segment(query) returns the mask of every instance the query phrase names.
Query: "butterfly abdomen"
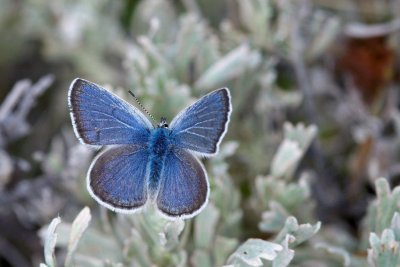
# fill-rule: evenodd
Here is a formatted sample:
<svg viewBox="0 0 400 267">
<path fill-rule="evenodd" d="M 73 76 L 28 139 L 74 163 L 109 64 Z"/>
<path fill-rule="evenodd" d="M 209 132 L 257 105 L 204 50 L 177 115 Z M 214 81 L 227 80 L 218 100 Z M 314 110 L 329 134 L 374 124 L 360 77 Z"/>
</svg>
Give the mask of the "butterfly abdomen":
<svg viewBox="0 0 400 267">
<path fill-rule="evenodd" d="M 166 128 L 157 128 L 152 131 L 150 138 L 148 147 L 150 152 L 149 165 L 149 180 L 148 187 L 150 196 L 154 196 L 158 190 L 160 177 L 162 169 L 164 164 L 165 158 L 170 151 L 171 151 L 172 147 L 171 141 L 169 137 L 170 130 Z"/>
</svg>

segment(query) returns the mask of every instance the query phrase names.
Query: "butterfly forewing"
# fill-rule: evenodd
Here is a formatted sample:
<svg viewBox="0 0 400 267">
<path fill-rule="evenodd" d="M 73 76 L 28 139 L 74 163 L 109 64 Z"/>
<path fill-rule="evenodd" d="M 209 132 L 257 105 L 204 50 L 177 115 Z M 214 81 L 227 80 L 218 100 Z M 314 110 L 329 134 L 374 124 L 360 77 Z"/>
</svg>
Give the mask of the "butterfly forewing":
<svg viewBox="0 0 400 267">
<path fill-rule="evenodd" d="M 207 202 L 209 190 L 207 175 L 201 163 L 192 155 L 188 152 L 180 149 L 176 149 L 168 154 L 165 159 L 159 187 L 159 189 L 156 201 L 158 209 L 165 215 L 169 217 L 174 217 L 189 218 L 200 212 Z"/>
<path fill-rule="evenodd" d="M 115 95 L 95 84 L 81 79 L 76 79 L 71 85 L 69 92 L 69 101 L 70 113 L 75 132 L 79 140 L 85 144 L 95 145 L 132 144 L 141 144 L 147 141 L 150 131 L 153 127 L 147 118 L 139 111 L 134 106 L 130 105 Z"/>
<path fill-rule="evenodd" d="M 88 174 L 88 189 L 92 196 L 101 204 L 111 209 L 126 212 L 132 211 L 144 205 L 147 200 L 147 172 L 146 163 L 149 157 L 149 153 L 145 147 L 137 145 L 130 145 L 126 146 L 121 146 L 108 149 L 97 157 L 90 168 Z"/>
<path fill-rule="evenodd" d="M 210 156 L 217 153 L 219 144 L 227 130 L 231 109 L 231 103 L 229 90 L 226 87 L 212 92 L 202 98 L 178 114 L 171 124 L 172 135 L 176 138 L 177 146 L 183 149 L 188 149 L 201 155 Z"/>
</svg>

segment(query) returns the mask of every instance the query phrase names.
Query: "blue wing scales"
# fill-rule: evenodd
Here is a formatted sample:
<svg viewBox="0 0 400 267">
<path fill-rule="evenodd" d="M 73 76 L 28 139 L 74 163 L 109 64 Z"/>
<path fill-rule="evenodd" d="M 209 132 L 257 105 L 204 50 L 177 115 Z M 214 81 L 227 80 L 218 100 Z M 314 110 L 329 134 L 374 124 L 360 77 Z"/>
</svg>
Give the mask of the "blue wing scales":
<svg viewBox="0 0 400 267">
<path fill-rule="evenodd" d="M 178 114 L 171 123 L 172 136 L 176 139 L 176 144 L 179 148 L 188 149 L 203 156 L 210 156 L 217 153 L 219 144 L 227 130 L 229 120 L 231 111 L 231 102 L 229 90 L 226 87 L 212 92 L 203 97 L 192 105 L 188 107 Z"/>
<path fill-rule="evenodd" d="M 88 190 L 93 197 L 101 204 L 112 210 L 124 212 L 132 212 L 144 205 L 147 200 L 147 164 L 149 153 L 145 147 L 137 145 L 123 146 L 113 147 L 100 154 L 93 162 L 88 172 L 87 181 Z"/>
<path fill-rule="evenodd" d="M 189 218 L 197 214 L 204 207 L 208 200 L 209 188 L 207 175 L 201 163 L 189 152 L 180 149 L 176 149 L 168 154 L 164 162 L 163 170 L 161 174 L 159 188 L 156 200 L 157 207 L 162 213 L 168 217 L 174 217 Z"/>
<path fill-rule="evenodd" d="M 82 143 L 93 145 L 134 144 L 140 144 L 146 141 L 153 126 L 143 114 L 133 106 L 101 87 L 91 82 L 81 79 L 77 79 L 72 82 L 69 92 L 68 98 L 71 118 L 73 123 L 75 134 Z"/>
</svg>

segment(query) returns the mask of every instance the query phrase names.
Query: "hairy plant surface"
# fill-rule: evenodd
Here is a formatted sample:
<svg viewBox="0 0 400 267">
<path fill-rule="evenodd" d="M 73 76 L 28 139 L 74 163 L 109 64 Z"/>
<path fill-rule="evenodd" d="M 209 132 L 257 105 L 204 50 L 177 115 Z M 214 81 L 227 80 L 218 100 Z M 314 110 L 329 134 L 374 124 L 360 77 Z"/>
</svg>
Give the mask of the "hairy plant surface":
<svg viewBox="0 0 400 267">
<path fill-rule="evenodd" d="M 91 267 L 154 266 L 236 266 L 400 266 L 400 174 L 399 49 L 400 7 L 397 1 L 367 1 L 374 11 L 358 1 L 288 0 L 213 0 L 158 0 L 90 1 L 0 0 L 0 142 L 0 266 L 28 267 L 85 266 Z M 217 88 L 228 87 L 232 93 L 233 111 L 228 131 L 217 156 L 203 160 L 210 180 L 210 199 L 206 208 L 192 219 L 171 221 L 163 218 L 151 207 L 130 215 L 113 213 L 98 205 L 86 190 L 86 172 L 97 151 L 79 144 L 73 132 L 67 105 L 67 93 L 70 82 L 77 76 L 100 84 L 135 105 L 127 92 L 131 89 L 155 118 L 165 117 L 170 121 L 177 113 L 200 97 Z"/>
</svg>

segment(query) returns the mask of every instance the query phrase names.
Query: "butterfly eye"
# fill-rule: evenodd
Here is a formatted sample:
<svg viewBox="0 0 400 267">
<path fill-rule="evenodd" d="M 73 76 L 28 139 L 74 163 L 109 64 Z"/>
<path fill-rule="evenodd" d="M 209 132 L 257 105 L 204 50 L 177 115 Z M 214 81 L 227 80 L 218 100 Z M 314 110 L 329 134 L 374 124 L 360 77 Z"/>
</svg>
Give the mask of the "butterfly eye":
<svg viewBox="0 0 400 267">
<path fill-rule="evenodd" d="M 168 124 L 166 123 L 164 123 L 163 126 L 164 128 L 168 128 Z"/>
</svg>

